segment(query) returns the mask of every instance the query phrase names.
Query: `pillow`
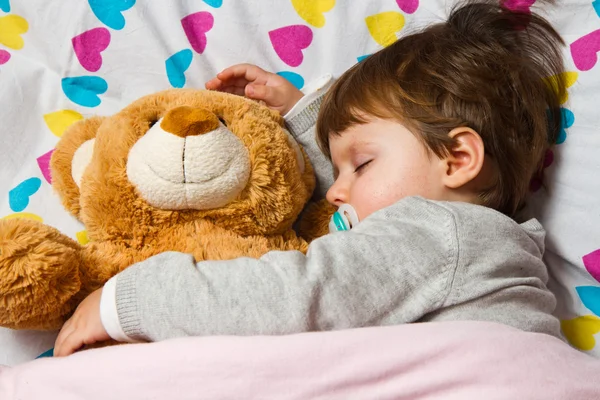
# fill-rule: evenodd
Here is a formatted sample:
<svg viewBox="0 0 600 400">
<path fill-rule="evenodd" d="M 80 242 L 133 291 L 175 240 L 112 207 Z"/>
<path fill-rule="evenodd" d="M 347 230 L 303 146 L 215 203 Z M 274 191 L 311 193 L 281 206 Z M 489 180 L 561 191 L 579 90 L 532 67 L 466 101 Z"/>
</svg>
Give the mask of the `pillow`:
<svg viewBox="0 0 600 400">
<path fill-rule="evenodd" d="M 563 130 L 555 148 L 548 154 L 544 176 L 545 185 L 535 192 L 530 205 L 531 210 L 547 230 L 545 259 L 551 275 L 550 288 L 556 295 L 558 302 L 556 314 L 560 319 L 564 335 L 573 346 L 596 356 L 600 356 L 600 345 L 596 344 L 600 336 L 600 115 L 597 108 L 600 101 L 600 64 L 597 59 L 597 53 L 600 49 L 600 2 L 574 0 L 560 3 L 559 7 L 549 15 L 566 42 L 565 57 L 569 95 L 562 107 Z"/>
<path fill-rule="evenodd" d="M 243 1 L 211 0 L 188 2 L 155 1 L 151 2 L 121 1 L 108 8 L 109 1 L 61 0 L 60 5 L 44 0 L 0 1 L 0 113 L 2 145 L 0 151 L 0 218 L 33 218 L 53 226 L 81 242 L 88 240 L 83 227 L 64 210 L 51 188 L 48 161 L 56 142 L 67 126 L 77 120 L 94 114 L 110 115 L 137 98 L 152 92 L 173 87 L 200 88 L 220 70 L 235 63 L 248 62 L 280 74 L 300 88 L 328 73 L 337 76 L 367 55 L 392 42 L 397 36 L 428 23 L 442 21 L 451 5 L 444 1 L 384 0 L 363 2 L 254 0 Z M 547 259 L 553 274 L 553 288 L 559 297 L 559 313 L 569 337 L 580 348 L 593 352 L 593 336 L 598 332 L 600 321 L 594 314 L 594 302 L 581 299 L 597 298 L 597 283 L 586 271 L 582 258 L 600 247 L 593 230 L 600 218 L 592 206 L 600 188 L 591 175 L 600 167 L 594 160 L 592 127 L 599 125 L 594 107 L 595 85 L 600 78 L 600 67 L 589 67 L 596 60 L 594 50 L 600 41 L 593 34 L 600 24 L 591 1 L 578 1 L 557 7 L 549 15 L 569 43 L 574 43 L 579 64 L 570 62 L 570 70 L 578 73 L 567 107 L 576 117 L 563 144 L 557 147 L 554 164 L 547 169 L 548 189 L 537 191 L 534 206 L 535 212 L 549 230 Z M 0 328 L 0 364 L 13 365 L 34 358 L 52 347 L 56 333 L 13 331 Z M 532 1 L 507 0 L 507 4 L 514 6 Z"/>
</svg>

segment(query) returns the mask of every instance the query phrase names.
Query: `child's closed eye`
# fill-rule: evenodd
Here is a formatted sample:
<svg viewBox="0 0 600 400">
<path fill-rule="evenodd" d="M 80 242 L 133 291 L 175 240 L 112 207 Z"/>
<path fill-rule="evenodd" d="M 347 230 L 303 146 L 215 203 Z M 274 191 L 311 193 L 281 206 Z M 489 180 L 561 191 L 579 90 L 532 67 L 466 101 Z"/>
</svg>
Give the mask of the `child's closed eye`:
<svg viewBox="0 0 600 400">
<path fill-rule="evenodd" d="M 365 169 L 373 160 L 369 160 L 361 164 L 357 167 L 356 167 L 354 172 L 359 174 L 363 172 Z"/>
</svg>

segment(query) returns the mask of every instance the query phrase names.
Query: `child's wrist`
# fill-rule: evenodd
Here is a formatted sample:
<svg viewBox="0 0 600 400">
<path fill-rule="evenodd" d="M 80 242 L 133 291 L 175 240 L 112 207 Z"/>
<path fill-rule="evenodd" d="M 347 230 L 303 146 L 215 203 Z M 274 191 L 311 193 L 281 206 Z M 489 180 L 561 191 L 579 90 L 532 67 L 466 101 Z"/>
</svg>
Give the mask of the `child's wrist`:
<svg viewBox="0 0 600 400">
<path fill-rule="evenodd" d="M 301 92 L 302 95 L 290 110 L 286 113 L 283 116 L 287 123 L 289 122 L 295 117 L 301 113 L 307 107 L 314 102 L 326 92 L 333 83 L 333 78 L 331 74 L 327 74 L 318 79 L 314 82 L 307 86 L 305 90 Z"/>
<path fill-rule="evenodd" d="M 284 117 L 301 101 L 305 94 L 301 92 L 301 91 L 294 88 L 296 90 L 290 95 L 290 99 L 286 105 L 284 110 L 283 110 L 282 114 Z"/>
<path fill-rule="evenodd" d="M 116 298 L 116 291 L 117 277 L 115 276 L 110 279 L 103 287 L 100 302 L 100 317 L 103 327 L 111 338 L 117 341 L 124 342 L 133 342 L 133 340 L 126 335 L 120 324 L 117 307 Z"/>
</svg>

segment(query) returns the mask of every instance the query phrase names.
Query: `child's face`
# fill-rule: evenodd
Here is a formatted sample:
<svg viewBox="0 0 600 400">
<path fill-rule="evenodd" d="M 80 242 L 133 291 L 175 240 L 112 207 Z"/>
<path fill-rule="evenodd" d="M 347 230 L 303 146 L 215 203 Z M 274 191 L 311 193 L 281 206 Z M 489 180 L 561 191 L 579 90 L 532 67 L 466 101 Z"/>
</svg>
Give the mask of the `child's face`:
<svg viewBox="0 0 600 400">
<path fill-rule="evenodd" d="M 353 206 L 361 220 L 376 211 L 390 205 L 407 196 L 421 196 L 429 199 L 440 200 L 444 197 L 444 186 L 441 179 L 443 171 L 443 161 L 434 155 L 429 155 L 426 148 L 408 129 L 398 122 L 379 119 L 373 119 L 368 123 L 351 127 L 339 135 L 331 135 L 329 141 L 336 180 L 327 193 L 327 200 L 335 206 L 347 203 Z"/>
</svg>

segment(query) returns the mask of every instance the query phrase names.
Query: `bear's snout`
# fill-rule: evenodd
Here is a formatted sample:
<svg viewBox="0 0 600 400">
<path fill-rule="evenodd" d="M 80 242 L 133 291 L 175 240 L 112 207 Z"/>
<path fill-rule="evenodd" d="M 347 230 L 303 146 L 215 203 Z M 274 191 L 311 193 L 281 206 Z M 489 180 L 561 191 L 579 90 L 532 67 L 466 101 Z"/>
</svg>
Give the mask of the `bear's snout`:
<svg viewBox="0 0 600 400">
<path fill-rule="evenodd" d="M 203 210 L 222 207 L 236 198 L 245 187 L 249 179 L 251 167 L 249 153 L 243 142 L 219 120 L 213 112 L 201 108 L 185 106 L 178 106 L 170 110 L 139 139 L 130 150 L 127 165 L 127 176 L 142 197 L 152 206 L 163 209 L 176 210 L 194 209 Z"/>
</svg>

